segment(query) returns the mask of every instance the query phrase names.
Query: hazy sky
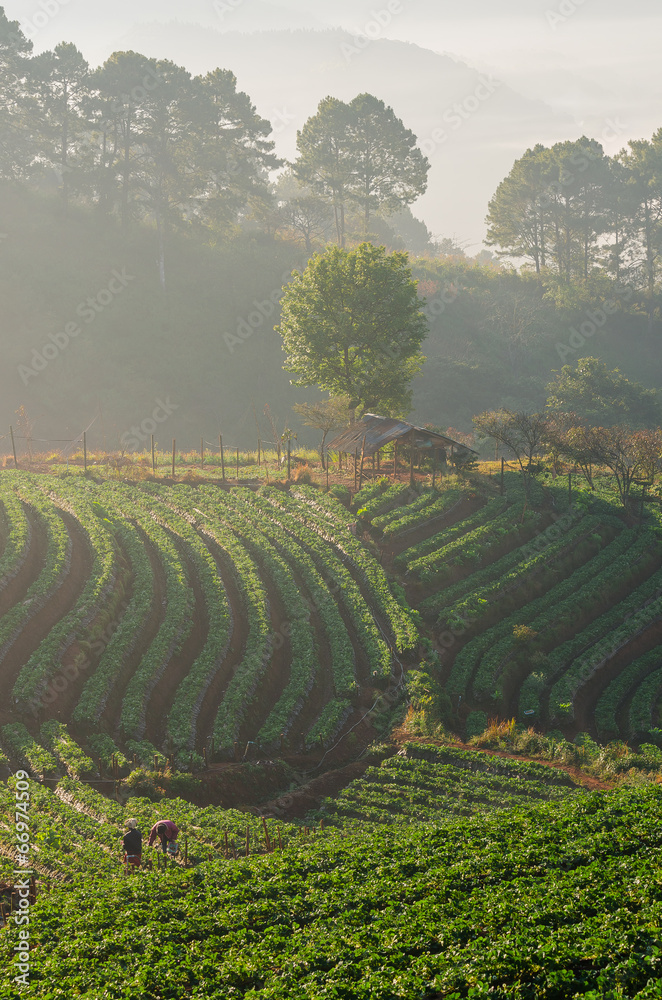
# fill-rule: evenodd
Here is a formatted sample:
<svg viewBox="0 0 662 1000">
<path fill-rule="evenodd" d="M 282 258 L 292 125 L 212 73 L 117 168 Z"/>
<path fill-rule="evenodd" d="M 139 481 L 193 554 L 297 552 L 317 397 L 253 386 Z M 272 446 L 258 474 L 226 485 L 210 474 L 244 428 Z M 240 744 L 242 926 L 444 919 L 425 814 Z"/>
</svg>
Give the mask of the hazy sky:
<svg viewBox="0 0 662 1000">
<path fill-rule="evenodd" d="M 587 133 L 603 141 L 608 153 L 616 152 L 630 138 L 649 137 L 662 123 L 662 71 L 659 50 L 662 39 L 662 14 L 658 0 L 506 0 L 466 0 L 462 4 L 445 0 L 187 0 L 6 0 L 5 11 L 10 18 L 19 20 L 39 51 L 64 40 L 75 42 L 94 66 L 116 49 L 138 47 L 148 55 L 168 57 L 199 73 L 218 63 L 236 71 L 241 89 L 246 89 L 266 118 L 290 99 L 296 126 L 275 136 L 280 154 L 292 157 L 296 130 L 306 120 L 300 94 L 286 93 L 285 84 L 306 91 L 288 69 L 281 82 L 278 64 L 270 65 L 261 45 L 253 66 L 246 55 L 233 66 L 232 46 L 225 47 L 223 35 L 296 28 L 319 29 L 334 27 L 374 39 L 374 53 L 383 53 L 390 81 L 387 94 L 375 59 L 365 59 L 362 73 L 351 78 L 398 108 L 392 94 L 405 93 L 413 106 L 439 100 L 438 111 L 447 106 L 439 95 L 423 90 L 416 92 L 416 73 L 410 68 L 398 78 L 398 65 L 388 66 L 387 39 L 410 42 L 493 76 L 509 91 L 508 113 L 502 100 L 480 111 L 486 123 L 492 115 L 492 131 L 487 130 L 476 147 L 478 159 L 490 161 L 490 141 L 498 145 L 499 113 L 508 123 L 500 149 L 513 160 L 536 141 L 551 142 Z M 455 206 L 445 206 L 441 185 L 460 184 L 464 169 L 462 160 L 470 129 L 454 149 L 455 162 L 430 173 L 430 191 L 415 209 L 437 234 L 454 235 L 474 245 L 482 238 L 486 199 L 503 175 L 504 156 L 484 164 L 475 197 L 483 203 L 472 208 L 468 192 Z M 346 74 L 340 61 L 335 78 L 328 75 L 320 84 L 341 91 Z M 540 102 L 540 120 L 525 103 L 533 100 Z M 301 36 L 303 65 L 307 35 Z M 314 93 L 313 107 L 325 93 Z M 190 30 L 193 25 L 205 27 L 204 33 Z M 374 87 L 369 70 L 375 65 Z"/>
</svg>

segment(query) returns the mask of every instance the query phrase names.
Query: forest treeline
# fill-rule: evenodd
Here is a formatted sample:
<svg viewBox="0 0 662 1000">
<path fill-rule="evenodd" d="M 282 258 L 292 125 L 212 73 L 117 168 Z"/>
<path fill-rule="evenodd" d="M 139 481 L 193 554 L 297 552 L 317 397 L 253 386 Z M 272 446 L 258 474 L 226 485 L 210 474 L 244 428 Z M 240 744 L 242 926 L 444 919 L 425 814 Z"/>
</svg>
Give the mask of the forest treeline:
<svg viewBox="0 0 662 1000">
<path fill-rule="evenodd" d="M 362 94 L 347 102 L 326 96 L 298 134 L 296 159 L 288 165 L 276 156 L 273 124 L 260 116 L 228 67 L 197 77 L 173 63 L 130 52 L 114 53 L 97 69 L 69 42 L 35 56 L 30 42 L 0 6 L 0 320 L 5 363 L 0 374 L 4 424 L 22 404 L 38 422 L 35 433 L 54 438 L 78 431 L 100 412 L 108 445 L 153 409 L 155 398 L 172 400 L 173 412 L 164 434 L 190 447 L 222 430 L 244 448 L 256 437 L 255 416 L 268 402 L 281 421 L 304 433 L 291 406 L 316 396 L 290 386 L 277 326 L 283 285 L 329 242 L 351 247 L 365 240 L 408 251 L 429 329 L 421 349 L 427 360 L 414 384 L 412 416 L 418 421 L 470 430 L 472 415 L 498 406 L 532 410 L 544 405 L 551 372 L 581 357 L 596 356 L 649 387 L 661 383 L 659 293 L 662 246 L 662 138 L 630 143 L 624 153 L 610 157 L 590 138 L 529 150 L 518 160 L 489 203 L 489 243 L 496 251 L 468 258 L 454 240 L 435 241 L 410 208 L 426 188 L 429 165 L 412 133 L 376 95 Z M 130 276 L 123 293 L 90 311 L 116 272 Z"/>
</svg>

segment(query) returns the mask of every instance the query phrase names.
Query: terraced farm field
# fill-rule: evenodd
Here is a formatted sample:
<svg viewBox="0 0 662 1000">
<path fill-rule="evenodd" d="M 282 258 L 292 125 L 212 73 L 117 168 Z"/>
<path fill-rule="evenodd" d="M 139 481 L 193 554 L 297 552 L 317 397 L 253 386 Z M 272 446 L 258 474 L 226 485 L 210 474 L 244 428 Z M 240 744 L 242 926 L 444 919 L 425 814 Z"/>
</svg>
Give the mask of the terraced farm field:
<svg viewBox="0 0 662 1000">
<path fill-rule="evenodd" d="M 31 723 L 53 717 L 72 721 L 82 732 L 100 729 L 124 742 L 146 740 L 158 747 L 181 752 L 211 748 L 222 757 L 251 741 L 268 751 L 279 750 L 283 741 L 316 748 L 333 740 L 357 708 L 360 691 L 401 671 L 399 660 L 415 650 L 419 636 L 409 611 L 394 598 L 382 567 L 351 531 L 356 519 L 336 501 L 314 490 L 224 490 L 213 486 L 164 488 L 14 472 L 0 476 L 3 529 L 0 569 L 3 616 L 0 620 L 0 682 L 11 698 L 12 713 Z"/>
</svg>

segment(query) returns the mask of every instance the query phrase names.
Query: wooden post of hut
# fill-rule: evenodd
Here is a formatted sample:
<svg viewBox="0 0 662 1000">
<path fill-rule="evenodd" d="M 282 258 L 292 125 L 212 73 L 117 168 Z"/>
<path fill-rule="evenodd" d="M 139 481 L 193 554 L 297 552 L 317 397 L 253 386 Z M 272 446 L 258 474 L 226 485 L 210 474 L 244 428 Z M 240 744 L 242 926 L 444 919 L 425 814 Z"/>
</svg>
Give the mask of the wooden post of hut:
<svg viewBox="0 0 662 1000">
<path fill-rule="evenodd" d="M 434 489 L 436 482 L 437 467 L 438 457 L 438 452 L 436 448 L 434 448 L 433 453 L 433 468 L 432 485 Z"/>
<path fill-rule="evenodd" d="M 361 489 L 362 485 L 364 465 L 365 454 L 366 440 L 366 436 L 364 435 L 362 445 L 359 482 L 359 490 Z"/>
<path fill-rule="evenodd" d="M 410 485 L 414 485 L 414 449 L 413 444 L 410 447 Z"/>
</svg>

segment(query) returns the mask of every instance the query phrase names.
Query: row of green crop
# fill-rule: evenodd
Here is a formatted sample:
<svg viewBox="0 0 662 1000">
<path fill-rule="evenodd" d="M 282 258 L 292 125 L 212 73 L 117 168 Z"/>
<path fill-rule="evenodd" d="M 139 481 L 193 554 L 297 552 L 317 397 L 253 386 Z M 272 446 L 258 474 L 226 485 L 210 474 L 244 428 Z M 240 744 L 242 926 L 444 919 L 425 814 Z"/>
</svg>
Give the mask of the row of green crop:
<svg viewBox="0 0 662 1000">
<path fill-rule="evenodd" d="M 501 757 L 493 754 L 462 749 L 454 746 L 438 746 L 431 744 L 405 743 L 402 753 L 409 759 L 448 764 L 458 768 L 508 777 L 519 777 L 528 780 L 566 787 L 575 787 L 572 779 L 564 772 L 540 763 Z"/>
<path fill-rule="evenodd" d="M 613 568 L 626 574 L 630 567 L 630 560 L 646 558 L 650 539 L 639 536 L 634 528 L 624 531 L 589 561 L 546 593 L 515 612 L 467 644 L 456 657 L 448 684 L 448 690 L 453 694 L 464 694 L 472 674 L 476 671 L 472 687 L 477 698 L 491 698 L 504 662 L 516 647 L 517 641 L 512 634 L 515 627 L 525 625 L 535 632 L 545 631 L 545 641 L 553 641 L 555 634 L 566 630 L 579 613 L 586 614 L 603 603 L 621 583 Z"/>
<path fill-rule="evenodd" d="M 619 735 L 619 729 L 616 718 L 617 711 L 630 692 L 639 686 L 643 680 L 657 668 L 662 668 L 662 647 L 657 647 L 629 664 L 613 679 L 600 696 L 595 709 L 595 724 L 600 739 L 613 739 Z"/>
<path fill-rule="evenodd" d="M 576 663 L 581 663 L 585 653 L 593 659 L 593 650 L 597 651 L 597 663 L 646 624 L 652 607 L 653 620 L 656 614 L 655 605 L 662 592 L 662 570 L 658 570 L 631 592 L 628 596 L 595 619 L 584 628 L 549 652 L 538 664 L 539 677 L 531 676 L 525 680 L 520 691 L 519 704 L 520 715 L 526 711 L 540 712 L 539 698 L 542 685 L 558 679 Z M 621 636 L 616 638 L 617 631 Z"/>
<path fill-rule="evenodd" d="M 35 477 L 33 484 L 59 506 L 75 517 L 83 532 L 91 554 L 92 564 L 90 573 L 74 608 L 57 623 L 23 667 L 14 686 L 13 696 L 24 707 L 32 700 L 39 701 L 49 682 L 59 670 L 63 654 L 76 638 L 94 640 L 98 631 L 102 631 L 107 624 L 112 593 L 117 583 L 121 585 L 122 572 L 117 563 L 118 552 L 113 524 L 98 515 L 76 489 L 52 477 Z"/>
<path fill-rule="evenodd" d="M 42 725 L 40 732 L 40 737 L 45 747 L 52 751 L 61 764 L 66 770 L 70 777 L 77 778 L 86 773 L 90 774 L 96 771 L 94 763 L 68 733 L 67 728 L 64 724 L 56 720 L 50 720 Z"/>
<path fill-rule="evenodd" d="M 322 574 L 329 592 L 333 591 L 344 606 L 354 625 L 370 664 L 371 671 L 387 677 L 391 672 L 391 655 L 387 645 L 382 638 L 373 616 L 356 583 L 351 574 L 337 555 L 333 547 L 325 543 L 319 532 L 308 526 L 305 511 L 298 510 L 294 513 L 269 503 L 269 492 L 263 499 L 252 496 L 251 502 L 260 504 L 260 514 L 261 522 L 268 518 L 278 531 L 291 537 L 309 553 Z"/>
<path fill-rule="evenodd" d="M 30 506 L 46 535 L 46 551 L 44 563 L 37 577 L 30 585 L 24 598 L 6 613 L 0 621 L 0 660 L 4 657 L 15 640 L 25 629 L 29 620 L 40 611 L 64 579 L 69 570 L 72 549 L 70 536 L 61 517 L 49 499 L 34 488 L 26 488 L 27 484 L 23 481 L 18 485 L 22 495 Z M 17 498 L 17 503 L 22 507 Z"/>
<path fill-rule="evenodd" d="M 264 674 L 271 655 L 272 631 L 268 596 L 258 567 L 242 541 L 234 534 L 220 517 L 214 503 L 208 510 L 201 509 L 201 504 L 196 501 L 194 509 L 198 516 L 197 527 L 203 536 L 216 545 L 226 558 L 243 602 L 243 607 L 238 613 L 245 614 L 249 632 L 242 653 L 242 658 L 224 692 L 214 723 L 214 740 L 218 747 L 230 748 L 236 739 L 241 725 L 251 701 Z"/>
<path fill-rule="evenodd" d="M 17 574 L 27 557 L 32 538 L 32 532 L 26 512 L 21 502 L 4 475 L 0 479 L 0 500 L 6 532 L 4 548 L 0 557 L 0 590 L 4 589 Z"/>
<path fill-rule="evenodd" d="M 461 618 L 472 616 L 482 608 L 481 600 L 487 600 L 490 594 L 517 579 L 523 574 L 553 560 L 568 548 L 574 546 L 579 539 L 597 530 L 606 521 L 597 516 L 582 516 L 578 514 L 579 520 L 570 519 L 562 526 L 553 525 L 541 532 L 540 536 L 544 544 L 532 547 L 530 542 L 515 548 L 495 562 L 491 563 L 455 584 L 444 589 L 424 600 L 418 609 L 426 615 L 439 614 L 438 625 L 454 622 L 457 615 Z M 607 519 L 613 531 L 620 530 L 622 523 L 615 518 Z"/>
<path fill-rule="evenodd" d="M 341 553 L 367 585 L 374 608 L 384 616 L 392 632 L 397 650 L 401 652 L 416 647 L 418 640 L 417 629 L 409 612 L 396 601 L 390 589 L 386 575 L 380 565 L 355 536 L 348 530 L 341 530 L 332 531 L 327 521 L 314 512 L 303 512 L 295 499 L 278 490 L 269 490 L 266 494 L 274 507 L 282 509 L 305 522 Z"/>
<path fill-rule="evenodd" d="M 232 624 L 228 598 L 216 562 L 190 521 L 195 519 L 189 508 L 192 493 L 188 487 L 177 487 L 171 493 L 171 500 L 167 505 L 158 501 L 156 489 L 145 486 L 147 497 L 140 496 L 141 504 L 159 515 L 180 540 L 190 560 L 205 602 L 208 627 L 204 646 L 178 687 L 167 721 L 167 734 L 177 750 L 194 748 L 198 714 L 207 690 L 219 670 L 230 645 Z M 180 507 L 181 514 L 174 509 Z"/>
<path fill-rule="evenodd" d="M 662 667 L 650 674 L 639 684 L 631 700 L 628 719 L 629 735 L 633 737 L 639 734 L 649 733 L 656 726 L 653 714 L 656 706 L 659 702 L 662 691 Z M 660 655 L 659 646 L 657 655 Z"/>
<path fill-rule="evenodd" d="M 251 492 L 252 491 L 231 491 L 225 499 L 226 506 L 231 506 L 236 517 L 248 519 L 248 523 L 256 523 L 256 512 L 260 515 L 258 521 L 261 531 L 278 550 L 288 562 L 292 570 L 300 574 L 322 621 L 331 656 L 334 687 L 338 701 L 334 701 L 335 709 L 324 713 L 315 725 L 312 739 L 326 741 L 336 733 L 339 718 L 346 712 L 346 696 L 356 690 L 354 654 L 352 644 L 336 603 L 311 557 L 301 545 L 272 520 L 273 509 L 267 501 Z"/>
<path fill-rule="evenodd" d="M 419 558 L 408 564 L 408 572 L 414 574 L 425 583 L 434 583 L 439 584 L 451 576 L 455 568 L 473 564 L 477 566 L 488 557 L 493 549 L 503 545 L 516 546 L 523 532 L 539 522 L 542 516 L 539 512 L 527 509 L 525 505 L 515 505 L 481 526 L 427 555 Z"/>
<path fill-rule="evenodd" d="M 375 495 L 359 506 L 354 502 L 352 506 L 356 510 L 357 516 L 368 522 L 382 513 L 400 507 L 402 501 L 410 492 L 410 484 L 397 483 L 380 493 Z"/>
<path fill-rule="evenodd" d="M 128 555 L 132 576 L 132 592 L 127 607 L 109 636 L 90 649 L 90 653 L 99 652 L 100 657 L 94 671 L 88 679 L 73 714 L 73 720 L 90 725 L 96 724 L 102 715 L 118 677 L 118 664 L 126 663 L 136 648 L 146 627 L 155 600 L 153 571 L 142 536 L 136 528 L 128 522 L 120 520 L 118 511 L 116 526 L 117 536 L 124 552 Z"/>
<path fill-rule="evenodd" d="M 288 683 L 283 693 L 269 715 L 259 734 L 259 741 L 268 744 L 277 742 L 281 733 L 287 732 L 311 689 L 317 672 L 318 660 L 315 652 L 314 637 L 310 621 L 310 612 L 286 562 L 277 549 L 257 527 L 250 517 L 238 518 L 236 512 L 228 505 L 217 513 L 249 550 L 258 564 L 270 577 L 286 611 L 291 652 L 290 673 Z M 199 491 L 202 509 L 208 511 L 213 510 L 213 503 L 205 488 Z"/>
<path fill-rule="evenodd" d="M 2 739 L 4 744 L 13 757 L 25 765 L 30 772 L 42 778 L 46 775 L 54 773 L 57 769 L 57 760 L 53 754 L 34 739 L 22 723 L 9 723 L 2 728 Z"/>
<path fill-rule="evenodd" d="M 336 498 L 331 494 L 323 493 L 318 487 L 302 484 L 292 488 L 289 494 L 304 505 L 302 509 L 302 514 L 306 513 L 304 508 L 309 507 L 332 524 L 344 528 L 348 528 L 356 523 L 356 516 L 350 511 Z"/>
<path fill-rule="evenodd" d="M 244 496 L 223 496 L 223 508 L 219 510 L 219 494 L 212 488 L 202 488 L 197 495 L 197 504 L 208 513 L 215 511 L 246 546 L 260 566 L 264 568 L 273 582 L 288 616 L 287 622 L 292 654 L 289 681 L 277 704 L 272 710 L 259 734 L 260 742 L 275 743 L 283 732 L 287 732 L 311 689 L 317 672 L 317 659 L 309 611 L 285 559 L 263 531 L 254 526 L 260 521 L 250 514 L 249 491 L 240 491 Z"/>
<path fill-rule="evenodd" d="M 577 658 L 554 684 L 550 692 L 549 707 L 550 717 L 564 720 L 569 717 L 574 717 L 574 699 L 579 689 L 612 657 L 638 634 L 646 630 L 652 624 L 662 618 L 662 576 L 658 581 L 658 595 L 649 603 L 591 647 L 589 652 Z"/>
<path fill-rule="evenodd" d="M 504 513 L 513 504 L 509 498 L 500 496 L 491 499 L 482 507 L 469 516 L 447 527 L 418 543 L 408 548 L 398 555 L 395 560 L 395 565 L 406 569 L 413 563 L 437 551 L 456 539 L 460 538 Z"/>
<path fill-rule="evenodd" d="M 437 489 L 426 490 L 418 499 L 405 507 L 401 507 L 387 515 L 374 519 L 372 523 L 374 527 L 380 528 L 386 538 L 390 539 L 418 528 L 423 525 L 432 524 L 436 520 L 449 514 L 466 496 L 465 491 L 460 488 L 449 488 L 440 493 Z"/>
<path fill-rule="evenodd" d="M 528 777 L 506 776 L 471 770 L 451 764 L 398 758 L 391 758 L 378 767 L 368 768 L 363 776 L 353 782 L 334 800 L 326 800 L 322 810 L 324 816 L 337 822 L 346 819 L 359 819 L 371 822 L 426 822 L 453 815 L 470 815 L 476 812 L 564 799 L 577 792 L 567 787 L 537 781 Z"/>
<path fill-rule="evenodd" d="M 589 527 L 585 525 L 582 531 L 573 532 L 569 538 L 562 538 L 553 546 L 529 560 L 523 560 L 498 580 L 479 586 L 468 596 L 442 611 L 436 625 L 441 628 L 454 627 L 470 619 L 473 628 L 479 628 L 483 617 L 495 604 L 506 609 L 517 595 L 530 602 L 533 586 L 541 591 L 548 590 L 598 554 L 604 543 L 614 539 L 616 526 L 603 526 L 598 522 Z"/>
</svg>

